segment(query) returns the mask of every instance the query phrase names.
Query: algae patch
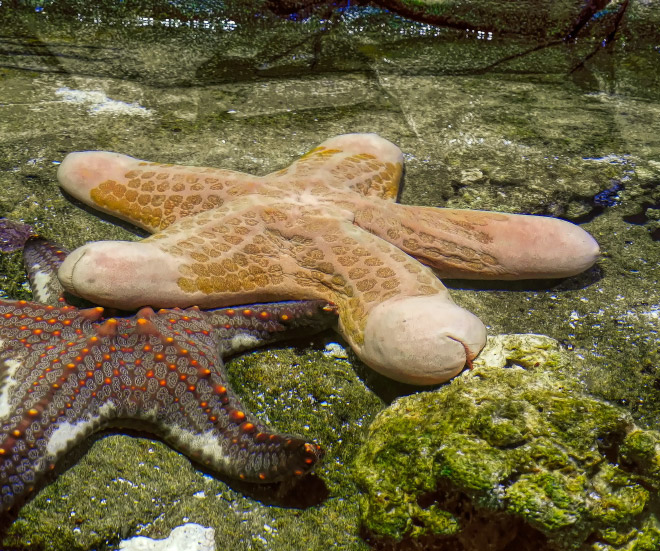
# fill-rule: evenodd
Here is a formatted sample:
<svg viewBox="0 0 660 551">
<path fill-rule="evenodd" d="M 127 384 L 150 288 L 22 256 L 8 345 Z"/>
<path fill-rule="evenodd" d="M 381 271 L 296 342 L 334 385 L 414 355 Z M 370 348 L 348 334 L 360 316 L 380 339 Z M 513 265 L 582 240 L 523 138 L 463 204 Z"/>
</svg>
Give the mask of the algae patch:
<svg viewBox="0 0 660 551">
<path fill-rule="evenodd" d="M 625 410 L 585 394 L 576 383 L 564 377 L 560 368 L 575 359 L 561 349 L 551 338 L 533 335 L 508 335 L 490 339 L 478 366 L 439 390 L 401 398 L 377 416 L 356 461 L 356 477 L 363 490 L 361 497 L 362 524 L 367 540 L 379 549 L 430 548 L 459 550 L 500 549 L 572 550 L 657 549 L 660 544 L 660 524 L 655 514 L 660 483 L 660 432 L 639 429 Z"/>
</svg>

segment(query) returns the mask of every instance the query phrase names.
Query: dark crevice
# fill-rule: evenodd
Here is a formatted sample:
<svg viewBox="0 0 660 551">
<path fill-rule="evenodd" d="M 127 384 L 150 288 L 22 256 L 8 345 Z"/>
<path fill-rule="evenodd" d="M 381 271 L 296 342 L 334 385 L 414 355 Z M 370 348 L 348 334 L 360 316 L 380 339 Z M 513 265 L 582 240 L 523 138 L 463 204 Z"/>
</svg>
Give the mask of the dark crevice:
<svg viewBox="0 0 660 551">
<path fill-rule="evenodd" d="M 522 520 L 500 511 L 476 506 L 472 497 L 465 493 L 440 483 L 438 490 L 421 495 L 417 499 L 417 504 L 423 509 L 427 510 L 434 505 L 452 516 L 461 528 L 455 535 L 435 535 L 429 533 L 416 538 L 405 537 L 398 541 L 392 538 L 384 538 L 370 532 L 363 527 L 360 535 L 375 549 L 381 551 L 410 551 L 414 550 L 437 551 L 461 551 L 479 549 L 487 549 L 493 551 L 545 551 L 550 549 L 547 538 L 539 531 L 531 527 Z M 411 518 L 411 523 L 415 526 L 429 531 L 427 521 L 421 518 Z"/>
</svg>

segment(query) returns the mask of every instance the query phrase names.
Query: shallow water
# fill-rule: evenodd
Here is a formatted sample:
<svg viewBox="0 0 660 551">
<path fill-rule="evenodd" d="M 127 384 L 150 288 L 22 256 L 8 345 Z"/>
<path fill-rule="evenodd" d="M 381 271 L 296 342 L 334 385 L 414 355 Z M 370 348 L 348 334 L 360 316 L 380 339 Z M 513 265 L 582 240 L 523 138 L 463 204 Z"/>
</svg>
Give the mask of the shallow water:
<svg viewBox="0 0 660 551">
<path fill-rule="evenodd" d="M 0 215 L 27 222 L 70 249 L 92 240 L 139 238 L 133 230 L 99 218 L 62 195 L 54 178 L 58 164 L 69 151 L 93 149 L 112 150 L 155 161 L 223 167 L 261 174 L 281 168 L 328 137 L 347 132 L 376 132 L 397 144 L 405 153 L 404 203 L 552 215 L 578 222 L 599 241 L 604 256 L 591 271 L 569 280 L 498 284 L 448 281 L 456 301 L 479 316 L 493 333 L 540 333 L 551 336 L 588 361 L 574 373 L 591 393 L 625 406 L 642 426 L 660 429 L 659 317 L 660 163 L 660 42 L 630 38 L 610 43 L 549 41 L 545 47 L 530 39 L 473 30 L 438 29 L 375 10 L 350 9 L 325 18 L 289 20 L 222 15 L 188 23 L 179 19 L 111 18 L 106 14 L 73 17 L 43 12 L 18 16 L 3 11 L 0 49 Z M 96 441 L 85 455 L 26 507 L 7 537 L 51 548 L 114 548 L 122 538 L 138 534 L 164 538 L 173 527 L 189 521 L 215 527 L 218 549 L 298 549 L 302 540 L 308 549 L 362 549 L 350 463 L 371 419 L 394 395 L 411 390 L 394 389 L 348 354 L 346 359 L 322 352 L 325 343 L 338 338 L 327 334 L 310 347 L 271 350 L 237 359 L 230 369 L 247 406 L 279 428 L 316 437 L 329 452 L 318 473 L 329 495 L 317 508 L 268 507 L 268 497 L 248 495 L 191 467 L 188 461 L 159 443 L 119 435 Z M 0 291 L 3 296 L 29 297 L 16 256 L 0 260 Z"/>
</svg>

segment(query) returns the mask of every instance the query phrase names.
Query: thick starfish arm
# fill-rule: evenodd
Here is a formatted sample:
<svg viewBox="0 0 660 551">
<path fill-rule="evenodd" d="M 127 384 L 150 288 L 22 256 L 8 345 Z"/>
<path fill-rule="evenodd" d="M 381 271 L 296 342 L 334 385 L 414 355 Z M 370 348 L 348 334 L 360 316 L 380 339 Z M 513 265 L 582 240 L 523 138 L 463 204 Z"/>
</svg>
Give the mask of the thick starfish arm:
<svg viewBox="0 0 660 551">
<path fill-rule="evenodd" d="M 268 175 L 263 179 L 274 184 L 285 181 L 285 189 L 291 189 L 300 186 L 306 186 L 310 180 L 316 181 L 325 188 L 323 194 L 332 189 L 339 190 L 349 189 L 367 197 L 376 197 L 393 201 L 397 198 L 403 167 L 403 154 L 397 146 L 375 134 L 364 134 L 347 134 L 330 138 L 304 155 L 288 167 Z"/>
<path fill-rule="evenodd" d="M 256 482 L 269 482 L 303 475 L 311 469 L 322 455 L 320 447 L 296 437 L 275 433 L 245 411 L 227 383 L 218 352 L 214 328 L 203 313 L 195 309 L 181 311 L 144 309 L 132 318 L 109 319 L 100 324 L 102 309 L 82 310 L 69 306 L 59 308 L 21 301 L 0 301 L 0 511 L 10 509 L 31 491 L 42 476 L 54 467 L 58 459 L 84 437 L 106 426 L 129 426 L 152 432 L 198 462 L 226 476 Z"/>
<path fill-rule="evenodd" d="M 262 182 L 261 178 L 234 171 L 218 169 L 154 163 L 116 153 L 97 151 L 69 153 L 59 167 L 57 176 L 61 186 L 74 197 L 99 210 L 127 221 L 152 233 L 161 229 L 184 217 L 222 205 L 229 198 L 251 193 L 260 188 Z"/>
<path fill-rule="evenodd" d="M 395 379 L 408 382 L 429 383 L 444 381 L 457 373 L 483 346 L 485 339 L 484 325 L 471 314 L 453 304 L 445 288 L 431 271 L 392 245 L 359 228 L 339 209 L 244 198 L 227 206 L 190 217 L 139 243 L 103 242 L 89 244 L 73 252 L 59 270 L 60 278 L 67 289 L 90 300 L 122 308 L 132 308 L 142 304 L 174 306 L 196 304 L 202 306 L 269 301 L 282 297 L 302 299 L 319 298 L 336 303 L 339 309 L 339 329 L 365 363 Z M 406 302 L 421 295 L 427 296 L 429 307 L 419 310 L 417 301 Z M 397 323 L 406 323 L 409 331 L 395 331 Z M 393 358 L 405 358 L 404 365 L 392 365 Z"/>
<path fill-rule="evenodd" d="M 592 266 L 599 257 L 599 245 L 589 234 L 578 226 L 562 220 L 539 216 L 507 214 L 491 212 L 401 205 L 379 205 L 372 202 L 355 211 L 355 224 L 387 240 L 423 263 L 434 268 L 439 277 L 487 279 L 509 279 L 560 278 L 578 274 Z"/>
</svg>

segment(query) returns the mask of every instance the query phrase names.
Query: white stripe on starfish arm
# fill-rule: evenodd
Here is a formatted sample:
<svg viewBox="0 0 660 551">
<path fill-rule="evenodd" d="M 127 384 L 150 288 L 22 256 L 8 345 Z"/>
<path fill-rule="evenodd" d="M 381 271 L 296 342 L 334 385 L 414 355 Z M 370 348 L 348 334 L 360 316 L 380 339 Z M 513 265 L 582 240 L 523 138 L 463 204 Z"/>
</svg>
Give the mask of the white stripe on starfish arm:
<svg viewBox="0 0 660 551">
<path fill-rule="evenodd" d="M 22 364 L 21 361 L 13 357 L 0 358 L 0 419 L 3 419 L 9 415 L 11 410 L 10 405 L 11 397 L 14 390 L 18 383 L 15 377 L 16 372 Z M 0 351 L 3 347 L 4 341 L 0 340 Z"/>
<path fill-rule="evenodd" d="M 66 421 L 58 423 L 54 431 L 49 436 L 46 448 L 46 452 L 53 460 L 66 451 L 73 445 L 92 433 L 105 423 L 108 418 L 113 417 L 116 407 L 112 402 L 107 402 L 98 410 L 98 414 L 94 415 L 87 415 L 74 423 Z"/>
<path fill-rule="evenodd" d="M 34 300 L 41 303 L 47 303 L 53 299 L 51 295 L 51 283 L 53 276 L 53 271 L 46 269 L 45 271 L 38 262 L 31 267 L 31 284 Z"/>
<path fill-rule="evenodd" d="M 185 451 L 186 455 L 197 455 L 196 460 L 202 464 L 206 464 L 211 465 L 220 472 L 226 472 L 231 470 L 232 459 L 228 452 L 227 446 L 223 445 L 224 440 L 220 439 L 217 432 L 212 429 L 200 434 L 188 430 L 180 427 L 175 426 L 171 428 L 166 436 L 166 440 L 171 443 L 174 447 Z"/>
<path fill-rule="evenodd" d="M 223 343 L 222 352 L 228 355 L 237 353 L 257 347 L 262 341 L 255 336 L 247 333 L 239 333 L 231 338 L 228 342 Z"/>
</svg>

